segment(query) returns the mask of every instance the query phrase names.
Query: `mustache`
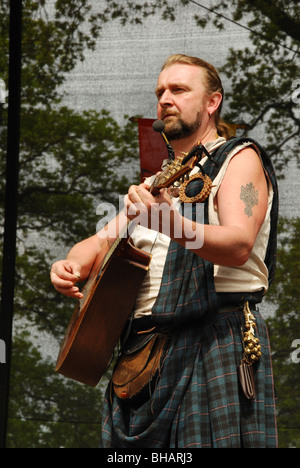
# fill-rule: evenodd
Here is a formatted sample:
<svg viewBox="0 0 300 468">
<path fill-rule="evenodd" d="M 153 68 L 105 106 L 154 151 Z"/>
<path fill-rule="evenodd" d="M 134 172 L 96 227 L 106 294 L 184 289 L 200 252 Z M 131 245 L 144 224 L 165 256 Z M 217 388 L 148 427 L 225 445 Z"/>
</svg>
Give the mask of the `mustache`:
<svg viewBox="0 0 300 468">
<path fill-rule="evenodd" d="M 179 113 L 177 112 L 165 110 L 166 111 L 162 111 L 161 116 L 162 120 L 163 119 L 167 116 L 174 116 L 179 117 Z"/>
</svg>

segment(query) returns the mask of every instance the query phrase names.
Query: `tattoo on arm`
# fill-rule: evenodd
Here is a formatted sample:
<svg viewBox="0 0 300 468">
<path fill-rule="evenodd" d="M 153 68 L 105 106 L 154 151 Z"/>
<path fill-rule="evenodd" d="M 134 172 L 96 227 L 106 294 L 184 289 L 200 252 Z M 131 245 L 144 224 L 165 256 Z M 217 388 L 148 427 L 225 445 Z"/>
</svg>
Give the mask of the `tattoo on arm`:
<svg viewBox="0 0 300 468">
<path fill-rule="evenodd" d="M 244 187 L 243 185 L 241 188 L 240 198 L 243 202 L 244 200 L 245 207 L 244 211 L 247 216 L 250 217 L 252 216 L 252 208 L 256 205 L 258 205 L 258 190 L 256 191 L 254 186 L 252 182 L 251 182 Z"/>
</svg>

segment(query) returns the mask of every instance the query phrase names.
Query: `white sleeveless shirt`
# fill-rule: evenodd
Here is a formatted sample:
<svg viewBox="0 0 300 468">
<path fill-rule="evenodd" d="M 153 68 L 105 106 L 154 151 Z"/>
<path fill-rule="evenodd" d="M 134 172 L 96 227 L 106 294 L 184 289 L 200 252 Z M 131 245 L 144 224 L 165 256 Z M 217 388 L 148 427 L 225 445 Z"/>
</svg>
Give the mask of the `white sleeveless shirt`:
<svg viewBox="0 0 300 468">
<path fill-rule="evenodd" d="M 253 292 L 268 289 L 268 271 L 264 262 L 270 230 L 270 217 L 273 195 L 272 185 L 269 182 L 268 206 L 267 213 L 247 262 L 243 265 L 237 267 L 214 265 L 214 276 L 215 288 L 217 292 Z M 139 291 L 135 306 L 134 315 L 136 319 L 146 315 L 150 315 L 160 289 L 161 280 L 165 262 L 170 242 L 170 238 L 164 235 L 138 225 L 134 230 L 131 236 L 133 242 L 135 246 L 152 254 L 152 259 L 150 263 L 150 267 Z M 209 197 L 209 223 L 213 225 L 220 225 L 219 217 L 214 205 L 214 199 L 219 189 L 231 159 L 240 151 L 250 145 L 250 142 L 238 146 L 229 153 L 217 176 L 214 180 L 213 187 Z M 205 144 L 206 149 L 211 152 L 227 141 L 221 137 L 216 140 Z M 174 205 L 179 208 L 181 201 L 177 198 L 173 198 Z M 199 168 L 194 168 L 191 175 L 199 171 Z M 150 184 L 154 178 L 150 178 L 145 181 Z M 201 164 L 205 164 L 206 157 L 201 160 Z"/>
<path fill-rule="evenodd" d="M 263 289 L 265 293 L 268 288 L 268 271 L 264 261 L 266 253 L 270 231 L 271 215 L 271 211 L 273 196 L 273 190 L 272 185 L 268 180 L 268 199 L 267 210 L 265 218 L 256 239 L 248 260 L 243 266 L 224 266 L 214 265 L 214 274 L 215 288 L 217 292 L 254 292 Z M 214 206 L 214 199 L 220 187 L 231 159 L 240 151 L 253 143 L 248 142 L 238 146 L 229 153 L 217 176 L 214 180 L 214 184 L 209 199 L 209 223 L 213 225 L 220 225 L 219 215 Z M 258 148 L 256 148 L 257 153 L 259 154 Z"/>
</svg>

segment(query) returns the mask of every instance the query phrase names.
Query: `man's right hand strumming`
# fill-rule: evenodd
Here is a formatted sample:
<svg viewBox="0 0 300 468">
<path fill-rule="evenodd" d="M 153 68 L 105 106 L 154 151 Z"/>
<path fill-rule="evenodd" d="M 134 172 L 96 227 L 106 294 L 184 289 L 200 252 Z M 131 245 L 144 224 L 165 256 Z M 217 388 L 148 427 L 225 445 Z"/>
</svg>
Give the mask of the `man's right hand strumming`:
<svg viewBox="0 0 300 468">
<path fill-rule="evenodd" d="M 63 260 L 53 263 L 50 274 L 51 280 L 56 290 L 64 295 L 78 299 L 81 299 L 83 296 L 76 284 L 81 278 L 81 266 L 75 262 L 67 260 Z"/>
<path fill-rule="evenodd" d="M 74 245 L 68 254 L 66 259 L 58 261 L 52 264 L 50 275 L 53 285 L 57 291 L 67 296 L 78 299 L 84 298 L 76 284 L 79 281 L 85 281 L 88 277 L 96 259 L 99 255 L 104 258 L 109 249 L 119 234 L 127 224 L 128 220 L 123 211 L 117 217 L 112 220 L 98 233 Z"/>
</svg>

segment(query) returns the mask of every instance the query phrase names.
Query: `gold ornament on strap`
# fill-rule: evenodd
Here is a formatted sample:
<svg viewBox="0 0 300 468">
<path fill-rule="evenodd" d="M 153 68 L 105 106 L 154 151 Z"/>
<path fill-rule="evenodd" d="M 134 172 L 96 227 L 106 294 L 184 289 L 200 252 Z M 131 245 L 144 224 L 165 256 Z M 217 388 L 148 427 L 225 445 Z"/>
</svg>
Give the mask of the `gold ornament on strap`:
<svg viewBox="0 0 300 468">
<path fill-rule="evenodd" d="M 201 203 L 206 200 L 209 195 L 211 191 L 212 185 L 212 181 L 209 176 L 200 172 L 198 173 L 193 175 L 181 185 L 179 192 L 179 197 L 182 202 L 187 203 Z M 196 195 L 192 197 L 188 197 L 186 194 L 186 188 L 188 187 L 189 183 L 196 179 L 201 179 L 203 182 L 203 187 L 201 191 Z"/>
<path fill-rule="evenodd" d="M 247 362 L 252 364 L 258 361 L 262 355 L 261 349 L 261 345 L 259 343 L 259 339 L 255 337 L 255 332 L 256 324 L 255 319 L 249 308 L 249 304 L 247 300 L 244 305 L 245 329 L 243 337 L 244 352 L 244 356 Z"/>
</svg>

